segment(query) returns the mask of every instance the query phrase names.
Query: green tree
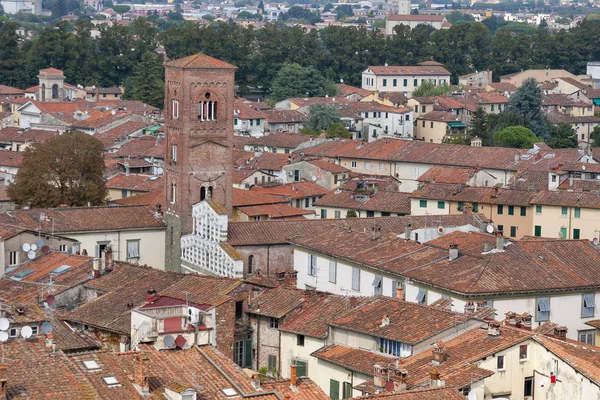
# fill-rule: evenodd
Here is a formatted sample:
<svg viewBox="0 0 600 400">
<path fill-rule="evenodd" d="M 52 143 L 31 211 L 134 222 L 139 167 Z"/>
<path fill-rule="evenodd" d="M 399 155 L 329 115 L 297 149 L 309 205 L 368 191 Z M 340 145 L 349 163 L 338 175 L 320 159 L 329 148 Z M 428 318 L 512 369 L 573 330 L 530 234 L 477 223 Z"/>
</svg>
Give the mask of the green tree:
<svg viewBox="0 0 600 400">
<path fill-rule="evenodd" d="M 352 137 L 351 133 L 346 128 L 343 123 L 339 122 L 333 124 L 326 129 L 325 133 L 327 138 L 344 138 L 351 139 Z"/>
<path fill-rule="evenodd" d="M 312 67 L 305 67 L 295 64 L 284 64 L 275 77 L 271 85 L 272 89 L 271 97 L 279 101 L 287 98 L 300 97 L 322 97 L 328 94 L 334 94 L 336 90 L 332 83 L 328 83 L 318 70 Z"/>
<path fill-rule="evenodd" d="M 312 136 L 318 136 L 319 134 L 320 133 L 310 127 L 307 126 L 300 129 L 299 130 L 299 134 L 307 135 Z"/>
<path fill-rule="evenodd" d="M 151 52 L 146 52 L 142 57 L 141 62 L 135 66 L 133 76 L 126 81 L 124 97 L 127 99 L 133 99 L 138 100 L 156 107 L 162 108 L 164 105 L 164 69 L 161 56 Z"/>
<path fill-rule="evenodd" d="M 17 23 L 9 21 L 0 25 L 0 84 L 15 86 L 22 88 L 26 87 L 28 83 L 28 76 L 25 67 L 25 56 L 19 45 L 19 37 L 16 32 L 19 26 Z"/>
<path fill-rule="evenodd" d="M 346 214 L 346 218 L 357 218 L 357 215 L 356 210 L 352 209 L 349 209 Z"/>
<path fill-rule="evenodd" d="M 90 135 L 77 131 L 71 131 L 54 137 L 43 143 L 36 144 L 26 149 L 23 156 L 22 165 L 17 174 L 15 182 L 8 187 L 8 195 L 17 205 L 37 208 L 56 207 L 62 204 L 73 206 L 97 205 L 103 204 L 107 196 L 107 191 L 104 183 L 103 174 L 105 168 L 102 142 Z"/>
<path fill-rule="evenodd" d="M 325 4 L 323 11 L 326 12 L 328 12 L 334 9 L 334 5 L 332 3 L 329 3 Z"/>
<path fill-rule="evenodd" d="M 317 103 L 310 106 L 309 109 L 310 118 L 307 126 L 317 131 L 322 131 L 327 129 L 331 126 L 337 123 L 342 122 L 339 117 L 334 106 L 324 104 L 320 103 Z"/>
<path fill-rule="evenodd" d="M 423 80 L 422 84 L 413 91 L 412 97 L 435 96 L 440 96 L 451 92 L 449 85 L 445 83 L 441 85 L 435 85 L 429 80 Z"/>
<path fill-rule="evenodd" d="M 600 126 L 596 126 L 590 135 L 591 143 L 591 147 L 600 147 Z"/>
<path fill-rule="evenodd" d="M 453 12 L 447 15 L 446 17 L 448 21 L 452 24 L 455 24 L 461 22 L 472 22 L 475 20 L 474 17 L 468 14 L 464 14 L 458 11 L 453 11 Z"/>
<path fill-rule="evenodd" d="M 121 15 L 122 18 L 124 16 L 122 15 L 130 11 L 130 6 L 124 5 L 114 5 L 112 8 L 115 12 Z"/>
<path fill-rule="evenodd" d="M 543 18 L 540 23 L 538 27 L 542 29 L 544 29 L 548 28 L 548 24 L 545 18 Z"/>
<path fill-rule="evenodd" d="M 498 147 L 506 147 L 527 149 L 532 148 L 534 143 L 542 141 L 541 138 L 537 137 L 533 131 L 523 126 L 510 126 L 494 134 L 494 144 Z"/>
<path fill-rule="evenodd" d="M 467 131 L 467 137 L 469 141 L 474 137 L 478 137 L 482 139 L 482 142 L 485 141 L 483 144 L 488 145 L 487 140 L 487 133 L 488 129 L 487 122 L 487 116 L 485 112 L 482 107 L 478 107 L 476 111 L 470 121 Z"/>
<path fill-rule="evenodd" d="M 523 116 L 527 122 L 526 126 L 532 130 L 537 135 L 544 139 L 548 139 L 548 127 L 544 116 L 541 111 L 542 101 L 542 92 L 536 80 L 531 78 L 523 81 L 521 86 L 510 99 L 509 110 L 510 111 Z"/>
<path fill-rule="evenodd" d="M 336 15 L 336 19 L 339 20 L 348 17 L 354 16 L 354 13 L 351 5 L 347 4 L 343 4 L 338 6 L 335 10 Z"/>
<path fill-rule="evenodd" d="M 570 124 L 562 123 L 560 124 L 553 124 L 549 126 L 549 135 L 550 137 L 547 143 L 551 148 L 578 148 L 578 143 L 577 134 Z"/>
</svg>

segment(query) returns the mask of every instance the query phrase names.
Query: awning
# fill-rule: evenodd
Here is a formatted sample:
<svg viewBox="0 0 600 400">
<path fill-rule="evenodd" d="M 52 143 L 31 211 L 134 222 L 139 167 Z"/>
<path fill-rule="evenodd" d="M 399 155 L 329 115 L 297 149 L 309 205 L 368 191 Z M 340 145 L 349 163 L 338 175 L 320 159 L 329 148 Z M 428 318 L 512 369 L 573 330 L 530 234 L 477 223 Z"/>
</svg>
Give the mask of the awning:
<svg viewBox="0 0 600 400">
<path fill-rule="evenodd" d="M 452 128 L 465 128 L 466 126 L 463 122 L 457 121 L 453 122 L 447 122 L 448 126 Z"/>
<path fill-rule="evenodd" d="M 600 99 L 593 99 L 593 104 L 597 106 L 600 106 Z"/>
</svg>

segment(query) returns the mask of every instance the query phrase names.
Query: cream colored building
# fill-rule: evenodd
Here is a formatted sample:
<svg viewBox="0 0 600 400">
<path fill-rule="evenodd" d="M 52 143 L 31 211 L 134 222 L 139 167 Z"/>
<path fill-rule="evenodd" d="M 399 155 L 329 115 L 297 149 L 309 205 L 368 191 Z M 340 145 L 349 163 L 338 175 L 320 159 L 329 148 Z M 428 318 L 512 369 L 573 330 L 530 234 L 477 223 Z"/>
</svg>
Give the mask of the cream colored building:
<svg viewBox="0 0 600 400">
<path fill-rule="evenodd" d="M 413 91 L 422 84 L 425 80 L 429 80 L 434 85 L 450 84 L 450 73 L 441 64 L 435 63 L 437 65 L 397 66 L 369 66 L 366 70 L 362 72 L 362 88 L 368 90 L 390 92 L 401 92 L 409 98 Z"/>
<path fill-rule="evenodd" d="M 502 83 L 511 83 L 518 87 L 520 87 L 523 81 L 530 78 L 534 78 L 539 82 L 545 82 L 553 80 L 561 77 L 565 77 L 576 78 L 576 76 L 567 71 L 563 69 L 532 69 L 510 74 L 501 76 L 500 79 Z"/>
<path fill-rule="evenodd" d="M 458 117 L 448 112 L 438 111 L 433 111 L 416 118 L 416 125 L 414 135 L 416 139 L 431 143 L 442 143 L 447 136 L 458 135 L 464 136 L 466 127 L 464 123 L 460 121 Z"/>
<path fill-rule="evenodd" d="M 533 234 L 536 236 L 567 239 L 584 239 L 591 240 L 595 238 L 600 238 L 600 209 L 591 207 L 594 203 L 587 202 L 584 200 L 598 195 L 591 193 L 583 193 L 558 191 L 541 194 L 535 197 L 532 208 L 533 212 Z M 579 202 L 581 206 L 589 206 L 587 207 L 576 207 L 577 203 L 577 198 L 584 196 Z"/>
</svg>

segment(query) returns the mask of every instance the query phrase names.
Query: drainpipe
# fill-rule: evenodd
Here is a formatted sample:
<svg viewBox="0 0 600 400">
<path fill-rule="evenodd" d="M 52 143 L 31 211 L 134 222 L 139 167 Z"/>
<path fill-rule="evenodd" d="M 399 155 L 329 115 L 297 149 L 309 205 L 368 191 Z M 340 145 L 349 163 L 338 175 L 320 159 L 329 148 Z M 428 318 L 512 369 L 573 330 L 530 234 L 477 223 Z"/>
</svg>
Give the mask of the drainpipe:
<svg viewBox="0 0 600 400">
<path fill-rule="evenodd" d="M 569 207 L 568 227 L 567 239 L 571 239 L 571 231 L 572 221 L 573 207 Z"/>
<path fill-rule="evenodd" d="M 257 348 L 256 355 L 256 371 L 260 370 L 259 369 L 260 361 L 260 350 L 259 352 L 260 346 L 260 337 L 261 319 L 261 315 L 256 314 L 257 316 L 257 337 L 256 350 Z"/>
</svg>

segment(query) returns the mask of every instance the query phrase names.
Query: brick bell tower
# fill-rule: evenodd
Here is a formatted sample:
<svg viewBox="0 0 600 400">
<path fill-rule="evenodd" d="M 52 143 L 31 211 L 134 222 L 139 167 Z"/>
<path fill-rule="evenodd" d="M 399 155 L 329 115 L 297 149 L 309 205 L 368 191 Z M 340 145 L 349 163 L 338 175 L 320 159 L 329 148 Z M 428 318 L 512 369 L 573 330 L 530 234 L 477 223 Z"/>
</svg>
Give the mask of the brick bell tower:
<svg viewBox="0 0 600 400">
<path fill-rule="evenodd" d="M 232 204 L 232 155 L 234 88 L 234 74 L 237 67 L 203 54 L 197 54 L 165 63 L 165 197 L 164 218 L 167 225 L 165 266 L 167 270 L 180 271 L 181 246 L 180 242 L 181 236 L 192 232 L 192 205 L 210 197 L 225 207 L 231 216 Z"/>
</svg>

